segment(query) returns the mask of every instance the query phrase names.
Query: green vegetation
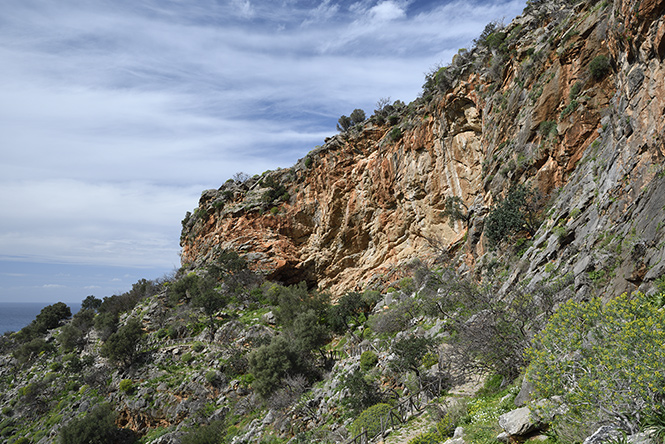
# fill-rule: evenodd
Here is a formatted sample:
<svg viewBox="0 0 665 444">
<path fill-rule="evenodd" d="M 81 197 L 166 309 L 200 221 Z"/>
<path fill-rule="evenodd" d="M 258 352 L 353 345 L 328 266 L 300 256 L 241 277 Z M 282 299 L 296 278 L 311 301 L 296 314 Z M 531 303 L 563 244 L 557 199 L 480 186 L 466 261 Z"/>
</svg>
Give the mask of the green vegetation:
<svg viewBox="0 0 665 444">
<path fill-rule="evenodd" d="M 133 381 L 130 379 L 124 379 L 120 381 L 119 386 L 119 390 L 128 394 L 130 394 L 134 391 L 135 387 Z"/>
<path fill-rule="evenodd" d="M 343 388 L 347 389 L 352 396 L 345 397 L 342 401 L 343 406 L 351 411 L 354 416 L 358 415 L 363 411 L 368 408 L 383 401 L 383 397 L 380 392 L 377 384 L 366 376 L 360 369 L 349 373 L 343 378 L 342 383 Z"/>
<path fill-rule="evenodd" d="M 469 217 L 469 209 L 459 196 L 449 196 L 445 198 L 444 209 L 442 212 L 442 216 L 448 219 L 449 224 L 453 229 L 455 222 L 459 221 L 464 223 L 464 227 L 468 229 Z"/>
<path fill-rule="evenodd" d="M 227 427 L 224 421 L 215 421 L 210 424 L 201 426 L 183 436 L 182 441 L 181 439 L 182 444 L 221 444 L 225 442 L 226 431 Z"/>
<path fill-rule="evenodd" d="M 365 112 L 361 109 L 354 109 L 350 116 L 343 115 L 339 118 L 337 126 L 338 131 L 346 131 L 352 127 L 365 121 L 366 117 Z"/>
<path fill-rule="evenodd" d="M 391 408 L 390 404 L 380 403 L 372 406 L 363 411 L 353 423 L 350 428 L 352 434 L 356 435 L 364 431 L 366 431 L 370 437 L 377 435 L 381 430 L 381 420 L 386 417 Z"/>
<path fill-rule="evenodd" d="M 362 371 L 366 372 L 373 368 L 377 365 L 378 361 L 378 356 L 371 350 L 367 350 L 362 353 L 360 359 L 360 367 Z"/>
<path fill-rule="evenodd" d="M 120 442 L 129 444 L 135 441 L 134 435 L 130 430 L 120 429 L 115 425 L 116 414 L 106 402 L 94 407 L 91 411 L 81 418 L 76 418 L 63 426 L 59 435 L 59 444 L 80 444 L 84 443 L 107 444 L 113 444 Z"/>
<path fill-rule="evenodd" d="M 605 55 L 599 55 L 592 60 L 589 65 L 589 71 L 592 77 L 596 80 L 602 80 L 611 70 L 611 66 L 609 58 Z"/>
<path fill-rule="evenodd" d="M 534 235 L 539 225 L 538 212 L 540 205 L 540 196 L 535 192 L 529 188 L 523 185 L 518 185 L 511 188 L 504 199 L 499 201 L 493 206 L 485 220 L 485 231 L 491 248 L 495 248 L 501 242 L 521 232 L 525 232 L 529 235 Z"/>
<path fill-rule="evenodd" d="M 557 133 L 557 123 L 553 121 L 544 121 L 539 124 L 539 131 L 541 135 L 545 138 L 547 138 L 551 136 L 552 135 L 556 135 Z"/>
<path fill-rule="evenodd" d="M 395 142 L 400 140 L 402 137 L 402 132 L 400 128 L 398 127 L 394 127 L 389 133 L 389 137 L 391 141 Z"/>
<path fill-rule="evenodd" d="M 133 319 L 129 321 L 116 332 L 110 335 L 104 344 L 101 350 L 102 356 L 106 357 L 117 363 L 128 365 L 132 363 L 139 346 L 139 342 L 144 333 L 138 320 Z"/>
<path fill-rule="evenodd" d="M 555 429 L 567 438 L 578 439 L 586 435 L 590 427 L 600 422 L 609 422 L 630 433 L 638 431 L 645 414 L 658 411 L 662 394 L 662 383 L 665 372 L 665 313 L 653 303 L 654 299 L 641 293 L 623 294 L 604 305 L 599 299 L 583 302 L 568 301 L 557 310 L 541 333 L 535 338 L 533 347 L 528 351 L 531 361 L 526 376 L 534 383 L 538 397 L 562 396 L 565 404 L 575 406 L 556 418 Z"/>
</svg>

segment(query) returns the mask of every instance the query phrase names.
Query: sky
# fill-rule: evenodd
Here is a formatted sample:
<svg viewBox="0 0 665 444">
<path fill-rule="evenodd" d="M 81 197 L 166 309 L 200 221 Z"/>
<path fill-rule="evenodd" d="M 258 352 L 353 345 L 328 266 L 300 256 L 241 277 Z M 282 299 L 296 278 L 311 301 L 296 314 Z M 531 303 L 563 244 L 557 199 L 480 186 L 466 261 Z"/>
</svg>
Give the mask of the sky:
<svg viewBox="0 0 665 444">
<path fill-rule="evenodd" d="M 178 269 L 180 224 L 186 212 L 194 209 L 203 190 L 218 187 L 235 173 L 259 174 L 266 170 L 290 166 L 334 133 L 338 117 L 360 107 L 370 116 L 379 98 L 410 102 L 419 96 L 426 72 L 448 63 L 459 48 L 468 47 L 490 20 L 508 21 L 522 12 L 525 0 L 470 1 L 378 0 L 331 1 L 182 0 L 3 0 L 0 32 L 0 302 L 79 302 L 91 293 L 99 298 L 128 291 L 139 278 L 157 279 Z"/>
</svg>

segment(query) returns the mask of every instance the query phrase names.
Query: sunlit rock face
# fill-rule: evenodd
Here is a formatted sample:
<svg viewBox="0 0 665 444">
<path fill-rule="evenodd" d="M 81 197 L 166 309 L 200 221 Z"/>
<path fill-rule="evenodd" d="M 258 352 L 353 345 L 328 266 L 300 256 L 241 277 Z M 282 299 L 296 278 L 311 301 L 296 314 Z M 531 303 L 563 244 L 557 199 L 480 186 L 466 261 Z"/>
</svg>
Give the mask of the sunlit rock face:
<svg viewBox="0 0 665 444">
<path fill-rule="evenodd" d="M 409 105 L 399 104 L 328 140 L 291 168 L 278 170 L 241 182 L 229 181 L 218 190 L 205 191 L 194 214 L 183 220 L 182 259 L 184 265 L 202 265 L 221 248 L 237 249 L 270 278 L 291 284 L 304 280 L 336 295 L 371 284 L 385 283 L 400 278 L 402 265 L 415 258 L 430 263 L 446 252 L 458 269 L 472 272 L 488 249 L 483 232 L 483 217 L 513 184 L 526 183 L 548 198 L 542 225 L 509 282 L 528 277 L 537 283 L 554 269 L 558 274 L 575 273 L 577 291 L 583 294 L 591 288 L 608 290 L 612 294 L 646 285 L 665 271 L 660 263 L 665 190 L 663 186 L 665 82 L 665 1 L 566 4 L 551 2 L 529 8 L 503 30 L 505 46 L 492 48 L 479 44 L 474 50 L 458 55 L 445 74 L 448 80 L 424 89 L 423 95 Z M 458 195 L 468 210 L 469 221 L 450 224 L 443 215 L 445 198 Z M 589 283 L 586 274 L 606 269 L 605 280 Z M 607 57 L 606 67 L 593 71 L 599 56 Z M 553 237 L 557 227 L 565 228 L 566 236 Z M 633 249 L 640 249 L 639 266 L 635 265 Z M 493 255 L 509 255 L 509 244 Z"/>
</svg>

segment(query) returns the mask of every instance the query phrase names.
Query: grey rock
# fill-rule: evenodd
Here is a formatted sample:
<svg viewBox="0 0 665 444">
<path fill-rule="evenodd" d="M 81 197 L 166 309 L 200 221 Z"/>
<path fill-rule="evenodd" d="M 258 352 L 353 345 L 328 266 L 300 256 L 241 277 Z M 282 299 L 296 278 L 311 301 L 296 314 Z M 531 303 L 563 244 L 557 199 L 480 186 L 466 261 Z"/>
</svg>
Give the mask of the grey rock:
<svg viewBox="0 0 665 444">
<path fill-rule="evenodd" d="M 522 407 L 534 399 L 531 396 L 535 388 L 531 382 L 524 378 L 522 381 L 520 392 L 517 395 L 514 400 L 514 404 L 518 407 Z"/>
<path fill-rule="evenodd" d="M 272 311 L 269 311 L 262 316 L 262 322 L 263 322 L 270 325 L 275 325 L 276 323 L 276 317 Z"/>
<path fill-rule="evenodd" d="M 641 85 L 645 77 L 643 72 L 641 68 L 636 66 L 636 67 L 632 69 L 628 75 L 628 92 L 629 96 L 633 96 Z"/>
<path fill-rule="evenodd" d="M 533 415 L 528 407 L 522 407 L 504 414 L 499 417 L 499 425 L 503 428 L 505 432 L 512 436 L 521 436 L 526 435 L 541 428 L 542 426 L 541 420 Z"/>
<path fill-rule="evenodd" d="M 588 437 L 584 440 L 583 444 L 599 444 L 611 441 L 615 439 L 619 435 L 619 431 L 615 427 L 609 426 L 603 426 L 598 429 L 592 435 Z"/>
</svg>

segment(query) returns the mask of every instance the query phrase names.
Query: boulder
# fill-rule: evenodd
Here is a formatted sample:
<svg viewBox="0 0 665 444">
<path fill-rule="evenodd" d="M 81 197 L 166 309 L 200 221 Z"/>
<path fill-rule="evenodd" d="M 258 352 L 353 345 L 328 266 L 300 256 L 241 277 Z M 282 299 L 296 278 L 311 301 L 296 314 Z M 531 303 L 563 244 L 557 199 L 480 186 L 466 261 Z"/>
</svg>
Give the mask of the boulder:
<svg viewBox="0 0 665 444">
<path fill-rule="evenodd" d="M 543 425 L 538 417 L 532 414 L 531 410 L 527 407 L 522 407 L 504 414 L 499 417 L 499 424 L 508 435 L 513 436 L 523 436 L 540 429 Z"/>
</svg>

